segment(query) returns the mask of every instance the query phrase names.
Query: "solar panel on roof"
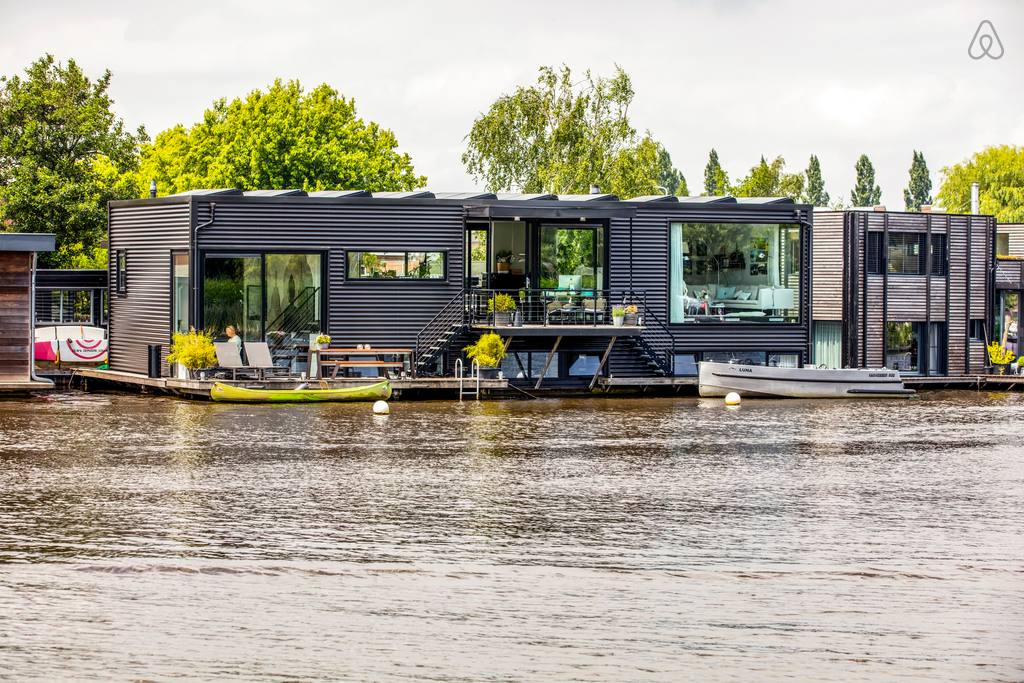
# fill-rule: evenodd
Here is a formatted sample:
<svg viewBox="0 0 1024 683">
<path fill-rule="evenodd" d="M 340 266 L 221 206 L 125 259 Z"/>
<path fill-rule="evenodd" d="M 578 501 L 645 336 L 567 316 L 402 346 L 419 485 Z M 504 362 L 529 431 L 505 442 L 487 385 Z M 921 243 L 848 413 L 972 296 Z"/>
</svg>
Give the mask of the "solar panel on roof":
<svg viewBox="0 0 1024 683">
<path fill-rule="evenodd" d="M 518 201 L 541 200 L 558 200 L 557 196 L 553 194 L 543 193 L 497 193 L 496 198 L 503 201 Z"/>
<path fill-rule="evenodd" d="M 647 195 L 630 198 L 624 201 L 633 202 L 648 202 L 646 203 L 658 202 L 662 203 L 667 202 L 675 203 L 679 201 L 677 197 L 673 195 Z"/>
<path fill-rule="evenodd" d="M 729 196 L 689 196 L 687 197 L 679 197 L 678 200 L 680 203 L 693 204 L 724 203 L 736 203 L 736 198 Z"/>
<path fill-rule="evenodd" d="M 263 189 L 243 192 L 243 195 L 249 197 L 269 197 L 292 196 L 306 196 L 306 192 L 300 189 Z"/>
<path fill-rule="evenodd" d="M 599 201 L 618 201 L 618 197 L 613 194 L 569 194 L 565 195 L 558 195 L 559 201 L 576 202 Z"/>
<path fill-rule="evenodd" d="M 174 194 L 169 196 L 204 196 L 227 195 L 241 195 L 242 191 L 238 189 L 228 188 L 223 188 L 219 189 L 195 189 Z"/>
<path fill-rule="evenodd" d="M 744 204 L 792 204 L 794 203 L 792 199 L 788 197 L 742 197 L 736 199 L 737 203 Z"/>
<path fill-rule="evenodd" d="M 374 198 L 403 199 L 426 198 L 434 198 L 435 196 L 432 192 L 426 191 L 388 191 L 384 192 L 375 192 L 370 194 Z"/>
<path fill-rule="evenodd" d="M 484 192 L 439 192 L 434 194 L 437 199 L 462 200 L 474 200 L 495 199 L 497 198 L 494 193 Z"/>
<path fill-rule="evenodd" d="M 321 191 L 308 192 L 308 196 L 313 197 L 329 198 L 356 197 L 370 197 L 371 193 L 365 190 L 321 190 Z"/>
</svg>

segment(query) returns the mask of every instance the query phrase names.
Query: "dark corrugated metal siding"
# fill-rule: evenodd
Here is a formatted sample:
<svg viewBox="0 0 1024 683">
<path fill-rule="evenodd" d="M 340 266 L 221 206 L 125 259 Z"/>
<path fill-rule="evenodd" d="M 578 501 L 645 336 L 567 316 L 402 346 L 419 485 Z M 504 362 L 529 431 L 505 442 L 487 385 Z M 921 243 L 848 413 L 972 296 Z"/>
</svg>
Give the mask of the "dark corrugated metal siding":
<svg viewBox="0 0 1024 683">
<path fill-rule="evenodd" d="M 609 286 L 613 289 L 645 290 L 648 308 L 667 324 L 669 319 L 669 227 L 672 222 L 715 222 L 794 223 L 796 207 L 733 205 L 724 210 L 698 205 L 656 203 L 638 205 L 634 219 L 618 218 L 611 220 L 609 267 Z M 804 266 L 801 270 L 801 324 L 787 325 L 728 323 L 673 324 L 668 325 L 676 341 L 676 351 L 681 353 L 703 351 L 739 351 L 750 350 L 800 354 L 805 361 L 809 356 L 810 335 L 809 269 Z M 634 376 L 651 374 L 645 364 L 623 344 L 610 358 L 610 370 L 616 376 Z M 804 230 L 802 263 L 808 263 L 811 248 L 809 230 Z M 809 211 L 802 210 L 804 221 L 810 221 Z"/>
<path fill-rule="evenodd" d="M 164 344 L 163 354 L 165 358 L 170 340 L 171 292 L 171 250 L 188 249 L 190 227 L 188 198 L 171 203 L 167 201 L 129 205 L 112 203 L 109 210 L 110 271 L 112 275 L 116 250 L 125 249 L 127 256 L 127 295 L 118 295 L 112 288 L 109 294 L 109 361 L 111 369 L 128 372 L 147 373 L 147 345 L 151 343 Z"/>
<path fill-rule="evenodd" d="M 326 284 L 328 308 L 328 332 L 339 346 L 366 343 L 376 346 L 392 345 L 411 346 L 416 335 L 463 287 L 463 208 L 457 204 L 378 204 L 370 203 L 213 201 L 217 204 L 214 223 L 200 230 L 198 240 L 199 250 L 298 250 L 321 251 L 328 253 L 328 280 Z M 447 251 L 447 279 L 442 281 L 408 280 L 346 280 L 345 252 L 351 250 Z M 197 200 L 197 223 L 209 220 L 209 202 Z"/>
</svg>

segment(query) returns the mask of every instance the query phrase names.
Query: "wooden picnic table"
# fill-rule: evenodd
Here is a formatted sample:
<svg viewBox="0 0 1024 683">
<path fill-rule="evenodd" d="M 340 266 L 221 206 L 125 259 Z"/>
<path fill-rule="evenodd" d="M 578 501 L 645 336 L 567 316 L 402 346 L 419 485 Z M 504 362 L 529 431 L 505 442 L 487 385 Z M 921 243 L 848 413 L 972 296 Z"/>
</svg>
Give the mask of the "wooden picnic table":
<svg viewBox="0 0 1024 683">
<path fill-rule="evenodd" d="M 411 366 L 411 358 L 414 352 L 412 348 L 380 347 L 378 348 L 331 348 L 314 350 L 310 350 L 310 362 L 315 357 L 317 361 L 317 378 L 323 377 L 323 366 L 328 365 L 333 367 L 332 377 L 336 377 L 339 368 L 355 368 L 402 369 L 406 367 L 407 361 Z M 381 356 L 401 356 L 409 359 L 387 361 L 381 359 Z M 352 360 L 351 357 L 373 357 L 373 360 Z M 329 360 L 335 356 L 339 360 Z"/>
</svg>

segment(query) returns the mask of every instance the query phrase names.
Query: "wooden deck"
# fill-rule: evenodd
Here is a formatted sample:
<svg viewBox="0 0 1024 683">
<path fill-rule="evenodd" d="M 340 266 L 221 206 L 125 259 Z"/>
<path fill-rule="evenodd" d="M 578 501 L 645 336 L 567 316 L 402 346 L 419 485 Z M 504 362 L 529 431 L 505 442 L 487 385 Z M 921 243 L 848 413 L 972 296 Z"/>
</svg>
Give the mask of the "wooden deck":
<svg viewBox="0 0 1024 683">
<path fill-rule="evenodd" d="M 192 398 L 209 398 L 211 386 L 217 381 L 236 386 L 283 389 L 293 388 L 304 382 L 296 378 L 289 379 L 273 378 L 263 381 L 249 379 L 229 380 L 187 380 L 169 377 L 153 378 L 141 374 L 109 370 L 87 368 L 76 371 L 77 376 L 121 388 L 139 391 L 153 391 Z M 404 392 L 423 392 L 428 395 L 436 393 L 438 398 L 458 398 L 459 380 L 452 377 L 432 378 L 410 378 L 390 380 L 396 399 Z M 326 386 L 331 389 L 376 382 L 381 378 L 339 378 L 305 381 L 312 386 Z M 508 389 L 508 380 L 485 380 L 480 380 L 480 388 L 485 391 Z M 475 382 L 466 379 L 465 388 L 475 388 Z"/>
</svg>

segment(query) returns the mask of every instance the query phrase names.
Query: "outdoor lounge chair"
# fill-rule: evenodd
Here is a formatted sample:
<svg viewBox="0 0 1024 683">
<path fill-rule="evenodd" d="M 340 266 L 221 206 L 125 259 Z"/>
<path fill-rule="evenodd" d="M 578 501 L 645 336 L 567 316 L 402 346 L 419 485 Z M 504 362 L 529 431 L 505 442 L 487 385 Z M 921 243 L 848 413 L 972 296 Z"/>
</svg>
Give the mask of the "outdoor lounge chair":
<svg viewBox="0 0 1024 683">
<path fill-rule="evenodd" d="M 266 342 L 245 342 L 244 345 L 249 368 L 253 369 L 259 372 L 265 380 L 269 370 L 270 374 L 279 369 L 274 365 L 269 346 Z M 285 368 L 279 368 L 282 370 L 288 370 Z"/>
<path fill-rule="evenodd" d="M 241 357 L 241 346 L 232 342 L 215 342 L 214 346 L 218 364 L 218 368 L 231 371 L 232 379 L 237 379 L 237 370 L 251 370 L 250 366 L 244 363 Z"/>
</svg>

